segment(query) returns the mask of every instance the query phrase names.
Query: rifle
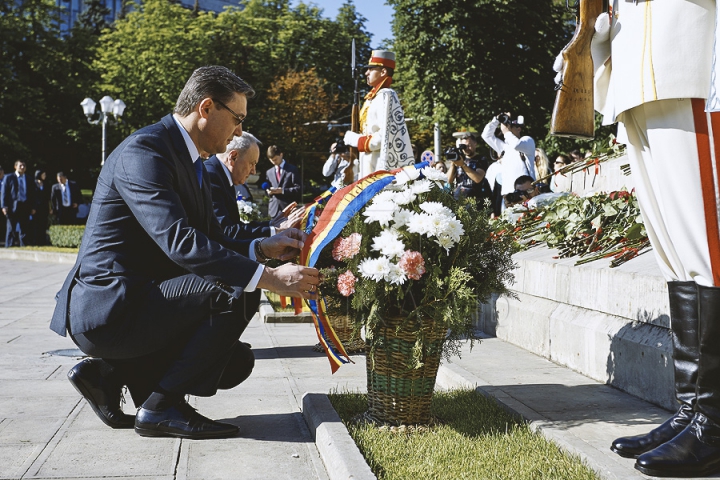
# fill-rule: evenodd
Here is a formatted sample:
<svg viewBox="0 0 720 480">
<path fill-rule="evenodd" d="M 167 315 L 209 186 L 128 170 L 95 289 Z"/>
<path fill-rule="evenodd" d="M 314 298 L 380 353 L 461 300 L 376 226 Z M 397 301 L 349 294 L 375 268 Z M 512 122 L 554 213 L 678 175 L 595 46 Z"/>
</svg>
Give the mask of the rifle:
<svg viewBox="0 0 720 480">
<path fill-rule="evenodd" d="M 353 37 L 352 41 L 351 52 L 351 73 L 354 80 L 354 87 L 353 102 L 351 116 L 351 131 L 359 134 L 359 104 L 358 75 L 356 61 L 356 52 L 355 41 Z M 350 147 L 350 162 L 344 173 L 344 185 L 349 185 L 353 183 L 354 177 L 353 167 L 355 162 L 359 157 L 359 153 L 357 147 Z"/>
<path fill-rule="evenodd" d="M 595 21 L 603 10 L 607 11 L 606 0 L 576 0 L 576 29 L 573 37 L 561 53 L 565 62 L 561 74 L 561 80 L 556 89 L 557 93 L 552 115 L 550 132 L 552 135 L 582 139 L 594 139 L 594 68 L 591 52 L 591 44 L 595 29 Z"/>
</svg>

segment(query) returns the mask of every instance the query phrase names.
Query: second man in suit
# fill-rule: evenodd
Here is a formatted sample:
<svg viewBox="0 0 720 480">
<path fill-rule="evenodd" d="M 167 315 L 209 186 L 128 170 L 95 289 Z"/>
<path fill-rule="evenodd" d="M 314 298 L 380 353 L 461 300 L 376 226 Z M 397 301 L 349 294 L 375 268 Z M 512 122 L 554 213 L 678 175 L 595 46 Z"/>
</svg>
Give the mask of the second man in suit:
<svg viewBox="0 0 720 480">
<path fill-rule="evenodd" d="M 274 220 L 281 217 L 285 208 L 293 202 L 300 202 L 302 190 L 299 169 L 285 160 L 282 150 L 277 145 L 272 145 L 267 150 L 267 157 L 274 166 L 266 171 L 266 177 L 270 187 L 265 191 L 270 198 L 268 215 Z"/>
<path fill-rule="evenodd" d="M 61 171 L 57 173 L 57 183 L 52 186 L 51 199 L 53 213 L 55 214 L 59 224 L 64 225 L 71 225 L 77 223 L 77 217 L 78 207 L 82 200 L 82 196 L 79 188 L 75 182 L 68 179 L 64 172 Z"/>
</svg>

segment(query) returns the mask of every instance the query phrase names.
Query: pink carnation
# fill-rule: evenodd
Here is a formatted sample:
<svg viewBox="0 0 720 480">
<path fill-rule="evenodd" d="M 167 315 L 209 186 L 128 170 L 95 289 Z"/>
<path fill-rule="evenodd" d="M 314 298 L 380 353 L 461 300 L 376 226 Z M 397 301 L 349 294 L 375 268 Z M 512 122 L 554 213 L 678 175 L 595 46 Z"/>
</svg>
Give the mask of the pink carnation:
<svg viewBox="0 0 720 480">
<path fill-rule="evenodd" d="M 362 235 L 358 233 L 352 233 L 349 237 L 336 239 L 333 245 L 332 256 L 337 261 L 342 261 L 350 259 L 356 255 L 360 250 L 360 246 Z"/>
<path fill-rule="evenodd" d="M 339 275 L 338 280 L 338 290 L 343 296 L 347 297 L 355 292 L 355 287 L 356 277 L 349 270 L 344 273 Z"/>
<path fill-rule="evenodd" d="M 421 276 L 425 273 L 424 260 L 421 254 L 416 251 L 408 251 L 410 250 L 404 252 L 398 264 L 398 265 L 406 274 L 410 278 L 414 280 L 420 280 Z"/>
</svg>

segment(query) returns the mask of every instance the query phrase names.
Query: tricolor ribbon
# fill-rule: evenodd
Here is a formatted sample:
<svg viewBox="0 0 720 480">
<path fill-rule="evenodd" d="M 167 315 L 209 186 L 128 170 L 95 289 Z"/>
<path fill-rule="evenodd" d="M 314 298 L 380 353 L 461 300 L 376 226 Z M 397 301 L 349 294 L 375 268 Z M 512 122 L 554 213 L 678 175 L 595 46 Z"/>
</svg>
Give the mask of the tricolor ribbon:
<svg viewBox="0 0 720 480">
<path fill-rule="evenodd" d="M 377 171 L 339 190 L 330 197 L 317 223 L 307 237 L 300 258 L 300 264 L 305 266 L 314 267 L 323 249 L 336 238 L 351 219 L 378 193 L 399 176 L 406 175 L 412 179 L 418 175 L 412 175 L 412 170 L 418 170 L 429 166 L 428 161 L 418 164 L 404 167 L 391 171 Z M 323 347 L 330 362 L 332 373 L 336 372 L 341 365 L 352 361 L 349 357 L 327 318 L 325 310 L 325 302 L 318 291 L 319 301 L 311 299 L 305 300 L 313 316 L 313 320 L 320 343 Z"/>
</svg>

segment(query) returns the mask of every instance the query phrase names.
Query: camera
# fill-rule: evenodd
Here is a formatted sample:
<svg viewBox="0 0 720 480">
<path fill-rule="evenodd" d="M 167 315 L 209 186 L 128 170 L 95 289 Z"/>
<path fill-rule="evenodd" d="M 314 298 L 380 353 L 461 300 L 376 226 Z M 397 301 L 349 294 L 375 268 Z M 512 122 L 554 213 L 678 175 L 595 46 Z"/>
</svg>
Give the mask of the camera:
<svg viewBox="0 0 720 480">
<path fill-rule="evenodd" d="M 502 124 L 507 125 L 505 126 L 510 126 L 512 120 L 511 116 L 505 113 L 502 113 L 497 116 L 497 120 Z"/>
<path fill-rule="evenodd" d="M 339 154 L 348 153 L 349 151 L 349 147 L 345 144 L 343 139 L 339 139 L 336 143 L 334 148 L 332 149 L 331 153 L 334 154 Z"/>
<path fill-rule="evenodd" d="M 522 203 L 528 199 L 528 196 L 526 192 L 516 190 L 516 191 L 508 193 L 504 197 L 506 206 Z"/>
<path fill-rule="evenodd" d="M 459 146 L 455 147 L 449 147 L 443 154 L 444 158 L 448 161 L 454 162 L 460 159 L 466 158 L 464 152 L 468 146 L 464 144 L 460 144 Z"/>
</svg>

